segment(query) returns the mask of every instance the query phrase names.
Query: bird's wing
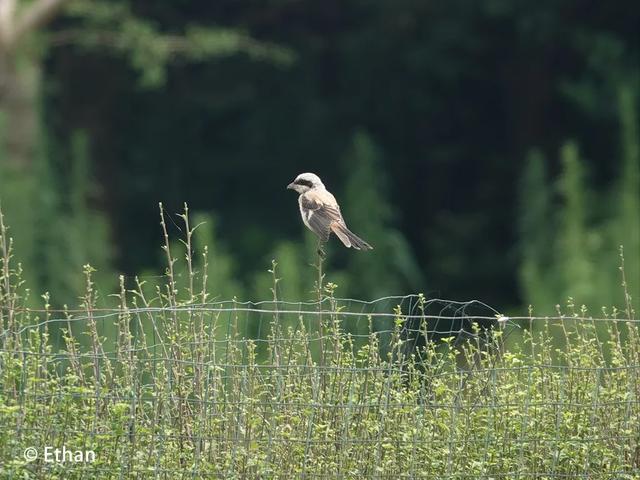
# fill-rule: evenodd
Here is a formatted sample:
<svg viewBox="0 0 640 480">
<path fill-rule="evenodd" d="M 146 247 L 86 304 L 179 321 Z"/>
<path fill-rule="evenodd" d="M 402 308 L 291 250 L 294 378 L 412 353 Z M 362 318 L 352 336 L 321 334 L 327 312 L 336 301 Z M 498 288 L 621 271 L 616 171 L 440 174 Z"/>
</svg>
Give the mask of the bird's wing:
<svg viewBox="0 0 640 480">
<path fill-rule="evenodd" d="M 323 242 L 327 241 L 331 231 L 331 225 L 336 222 L 341 224 L 344 223 L 339 207 L 335 201 L 335 198 L 328 192 L 319 192 L 311 190 L 300 196 L 300 205 L 308 212 L 307 217 L 307 221 L 310 227 L 320 238 Z"/>
</svg>

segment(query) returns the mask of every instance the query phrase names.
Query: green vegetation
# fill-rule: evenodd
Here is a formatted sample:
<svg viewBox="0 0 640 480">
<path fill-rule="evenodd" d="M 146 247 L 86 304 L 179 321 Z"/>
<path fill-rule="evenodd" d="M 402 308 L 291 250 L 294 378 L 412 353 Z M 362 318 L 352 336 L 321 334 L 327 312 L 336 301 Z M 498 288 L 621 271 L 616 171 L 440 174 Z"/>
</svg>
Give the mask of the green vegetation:
<svg viewBox="0 0 640 480">
<path fill-rule="evenodd" d="M 327 266 L 342 296 L 366 299 L 416 290 L 451 299 L 480 299 L 510 312 L 534 306 L 537 312 L 549 313 L 569 295 L 594 308 L 615 302 L 616 252 L 624 245 L 630 291 L 640 291 L 640 186 L 638 134 L 639 88 L 637 27 L 640 10 L 639 2 L 596 2 L 587 9 L 580 0 L 514 3 L 506 0 L 429 2 L 318 2 L 313 0 L 246 2 L 223 0 L 212 2 L 109 0 L 5 0 L 0 17 L 0 202 L 17 242 L 15 249 L 36 306 L 41 293 L 49 290 L 54 307 L 75 304 L 83 289 L 78 275 L 83 264 L 94 264 L 101 292 L 116 293 L 115 272 L 131 277 L 159 270 L 156 203 L 162 201 L 169 212 L 178 212 L 185 201 L 207 221 L 212 273 L 209 293 L 220 298 L 258 299 L 270 296 L 266 266 L 274 257 L 283 270 L 282 299 L 295 301 L 311 299 L 307 260 L 313 247 L 303 242 L 295 199 L 283 187 L 302 171 L 317 171 L 339 200 L 350 225 L 376 247 L 370 255 L 352 255 L 331 244 Z"/>
<path fill-rule="evenodd" d="M 47 295 L 40 310 L 26 310 L 20 269 L 12 258 L 6 227 L 0 223 L 0 342 L 0 472 L 4 478 L 291 478 L 302 475 L 348 478 L 492 478 L 575 477 L 631 479 L 640 474 L 640 384 L 640 331 L 628 295 L 625 308 L 609 310 L 595 318 L 570 304 L 558 317 L 482 318 L 463 312 L 456 316 L 466 322 L 466 331 L 433 336 L 434 331 L 453 330 L 445 311 L 430 316 L 428 298 L 415 296 L 409 309 L 399 299 L 397 308 L 382 311 L 374 304 L 357 304 L 335 298 L 335 284 L 324 284 L 322 304 L 294 304 L 278 300 L 282 280 L 276 263 L 270 271 L 274 301 L 254 304 L 209 299 L 207 249 L 178 258 L 177 247 L 166 238 L 167 275 L 152 285 L 139 281 L 129 290 L 121 277 L 119 296 L 102 300 L 93 283 L 93 268 L 84 267 L 85 290 L 78 308 L 55 312 Z M 58 464 L 23 460 L 24 448 L 64 447 L 71 450 L 94 450 L 96 462 Z M 192 253 L 193 229 L 185 212 L 183 246 Z M 54 345 L 55 332 L 62 333 L 61 345 Z"/>
<path fill-rule="evenodd" d="M 610 191 L 598 192 L 587 184 L 586 162 L 582 159 L 575 141 L 565 143 L 560 152 L 562 168 L 556 189 L 549 185 L 545 160 L 539 152 L 533 151 L 530 155 L 521 186 L 520 205 L 521 212 L 520 225 L 521 257 L 520 278 L 525 298 L 538 312 L 551 313 L 552 309 L 544 311 L 543 305 L 550 306 L 562 299 L 571 296 L 581 299 L 592 307 L 613 304 L 618 295 L 617 282 L 619 272 L 611 261 L 622 239 L 626 261 L 626 276 L 632 292 L 640 287 L 640 138 L 637 133 L 638 120 L 634 108 L 633 89 L 626 87 L 618 87 L 618 117 L 622 132 L 621 159 L 617 164 L 620 172 Z"/>
<path fill-rule="evenodd" d="M 640 92 L 637 31 L 640 2 L 517 2 L 502 0 L 479 2 L 264 1 L 0 0 L 0 211 L 0 304 L 0 478 L 401 478 L 640 478 L 639 294 L 640 288 Z M 339 201 L 349 226 L 376 247 L 368 253 L 347 250 L 332 239 L 323 264 L 316 257 L 316 239 L 301 225 L 294 196 L 284 186 L 304 170 L 318 173 Z M 74 466 L 25 461 L 27 446 L 96 450 L 97 462 Z"/>
</svg>

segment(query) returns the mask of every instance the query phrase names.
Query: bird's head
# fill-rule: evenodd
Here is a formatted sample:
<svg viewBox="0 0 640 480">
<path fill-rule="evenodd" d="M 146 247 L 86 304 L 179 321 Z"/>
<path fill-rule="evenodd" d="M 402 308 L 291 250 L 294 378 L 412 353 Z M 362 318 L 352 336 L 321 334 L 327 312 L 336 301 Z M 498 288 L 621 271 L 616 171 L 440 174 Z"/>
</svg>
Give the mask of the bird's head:
<svg viewBox="0 0 640 480">
<path fill-rule="evenodd" d="M 295 191 L 300 194 L 303 194 L 311 189 L 318 188 L 324 188 L 324 185 L 321 180 L 318 176 L 312 173 L 303 173 L 298 175 L 294 181 L 287 186 L 287 189 L 291 189 Z"/>
</svg>

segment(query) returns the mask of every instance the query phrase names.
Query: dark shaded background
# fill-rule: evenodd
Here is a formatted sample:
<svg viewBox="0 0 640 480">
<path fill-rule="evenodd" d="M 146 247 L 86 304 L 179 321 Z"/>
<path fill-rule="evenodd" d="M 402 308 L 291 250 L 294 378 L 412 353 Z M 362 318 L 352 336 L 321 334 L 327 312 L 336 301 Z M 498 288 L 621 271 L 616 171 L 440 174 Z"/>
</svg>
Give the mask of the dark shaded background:
<svg viewBox="0 0 640 480">
<path fill-rule="evenodd" d="M 271 0 L 265 2 L 224 0 L 213 2 L 132 2 L 134 13 L 153 19 L 162 31 L 179 32 L 188 24 L 228 26 L 247 30 L 253 37 L 289 48 L 296 59 L 287 66 L 239 54 L 220 59 L 171 63 L 164 83 L 148 88 L 127 60 L 113 54 L 70 45 L 50 49 L 46 60 L 44 110 L 58 176 L 64 179 L 69 160 L 69 131 L 87 132 L 95 188 L 89 193 L 92 207 L 107 214 L 116 268 L 128 275 L 158 269 L 161 259 L 157 201 L 163 201 L 168 212 L 179 212 L 187 201 L 191 210 L 215 213 L 216 234 L 234 260 L 238 279 L 248 283 L 253 272 L 267 268 L 279 241 L 303 241 L 295 196 L 284 188 L 299 172 L 314 171 L 339 198 L 344 200 L 350 169 L 349 149 L 358 131 L 371 140 L 380 156 L 377 172 L 393 212 L 389 224 L 407 240 L 420 273 L 420 285 L 400 281 L 389 294 L 420 290 L 452 299 L 480 298 L 490 304 L 513 306 L 526 302 L 517 279 L 521 259 L 517 224 L 522 211 L 520 184 L 528 153 L 535 148 L 545 156 L 551 179 L 559 174 L 558 151 L 567 139 L 578 142 L 590 189 L 607 190 L 621 173 L 620 129 L 614 87 L 617 80 L 637 74 L 639 6 L 638 2 L 558 1 L 340 1 Z M 348 220 L 356 232 L 367 209 L 361 208 Z M 332 263 L 338 270 L 350 261 L 341 251 Z M 70 21 L 62 18 L 51 29 L 61 29 Z M 342 248 L 334 241 L 331 250 Z"/>
</svg>

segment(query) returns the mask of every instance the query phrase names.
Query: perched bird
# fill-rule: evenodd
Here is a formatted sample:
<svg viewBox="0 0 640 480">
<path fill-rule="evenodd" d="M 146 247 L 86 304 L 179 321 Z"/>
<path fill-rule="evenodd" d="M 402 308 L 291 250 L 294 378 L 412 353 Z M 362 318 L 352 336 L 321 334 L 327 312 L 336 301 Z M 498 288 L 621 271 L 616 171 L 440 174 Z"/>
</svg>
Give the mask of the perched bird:
<svg viewBox="0 0 640 480">
<path fill-rule="evenodd" d="M 299 204 L 301 216 L 305 225 L 319 237 L 319 254 L 324 255 L 321 244 L 327 241 L 332 231 L 347 248 L 353 247 L 358 250 L 371 250 L 372 246 L 349 230 L 343 218 L 338 204 L 334 196 L 327 190 L 319 177 L 312 173 L 302 173 L 291 183 L 286 187 L 299 193 Z"/>
</svg>

